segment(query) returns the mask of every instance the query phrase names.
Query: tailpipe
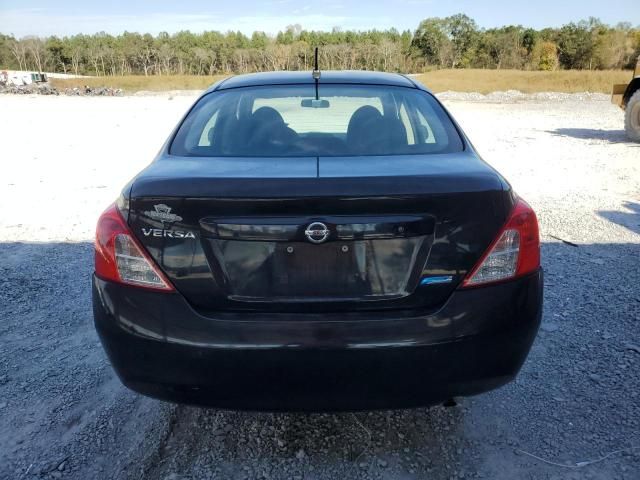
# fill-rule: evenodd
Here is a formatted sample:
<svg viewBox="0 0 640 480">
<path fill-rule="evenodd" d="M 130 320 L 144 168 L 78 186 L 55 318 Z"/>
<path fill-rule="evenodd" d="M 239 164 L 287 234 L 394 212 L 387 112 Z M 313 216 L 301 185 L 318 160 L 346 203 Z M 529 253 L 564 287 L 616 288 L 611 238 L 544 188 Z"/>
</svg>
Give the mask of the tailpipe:
<svg viewBox="0 0 640 480">
<path fill-rule="evenodd" d="M 457 400 L 454 398 L 452 397 L 443 402 L 442 406 L 446 408 L 456 407 L 458 404 Z"/>
</svg>

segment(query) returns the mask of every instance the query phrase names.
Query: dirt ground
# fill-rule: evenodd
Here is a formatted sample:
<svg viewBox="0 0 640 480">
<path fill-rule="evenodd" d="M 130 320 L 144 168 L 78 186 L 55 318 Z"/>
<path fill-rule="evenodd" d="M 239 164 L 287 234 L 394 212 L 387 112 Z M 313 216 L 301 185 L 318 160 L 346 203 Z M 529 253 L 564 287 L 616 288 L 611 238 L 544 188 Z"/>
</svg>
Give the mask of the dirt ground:
<svg viewBox="0 0 640 480">
<path fill-rule="evenodd" d="M 297 479 L 363 478 L 392 479 L 486 478 L 491 479 L 640 479 L 640 144 L 629 143 L 623 134 L 623 114 L 602 95 L 480 95 L 446 93 L 442 97 L 485 159 L 499 170 L 537 211 L 541 225 L 543 263 L 545 270 L 545 308 L 542 328 L 518 380 L 494 392 L 462 400 L 457 407 L 353 414 L 320 415 L 235 413 L 171 405 L 136 395 L 122 387 L 110 367 L 93 328 L 90 297 L 93 231 L 98 214 L 116 197 L 126 181 L 149 162 L 194 97 L 185 94 L 104 98 L 0 96 L 0 289 L 0 479 L 26 478 Z"/>
</svg>

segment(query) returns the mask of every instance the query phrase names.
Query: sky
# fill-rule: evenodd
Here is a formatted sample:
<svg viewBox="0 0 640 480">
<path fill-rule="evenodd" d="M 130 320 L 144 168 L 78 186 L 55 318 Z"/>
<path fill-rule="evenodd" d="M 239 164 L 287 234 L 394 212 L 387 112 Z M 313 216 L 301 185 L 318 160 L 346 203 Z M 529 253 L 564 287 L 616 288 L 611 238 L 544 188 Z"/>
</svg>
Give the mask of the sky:
<svg viewBox="0 0 640 480">
<path fill-rule="evenodd" d="M 362 0 L 274 0 L 267 2 L 251 0 L 100 0 L 0 0 L 0 32 L 21 37 L 29 35 L 68 35 L 103 31 L 114 34 L 129 31 L 157 34 L 162 31 L 172 33 L 182 30 L 197 32 L 208 30 L 239 30 L 248 34 L 256 30 L 274 34 L 292 24 L 299 24 L 306 30 L 330 30 L 334 27 L 358 30 L 396 28 L 400 30 L 415 30 L 420 20 L 429 17 L 442 17 L 464 12 L 486 28 L 518 23 L 533 28 L 553 27 L 594 16 L 607 23 L 629 22 L 633 25 L 640 25 L 640 0 L 429 0 L 400 0 L 381 2 Z"/>
</svg>

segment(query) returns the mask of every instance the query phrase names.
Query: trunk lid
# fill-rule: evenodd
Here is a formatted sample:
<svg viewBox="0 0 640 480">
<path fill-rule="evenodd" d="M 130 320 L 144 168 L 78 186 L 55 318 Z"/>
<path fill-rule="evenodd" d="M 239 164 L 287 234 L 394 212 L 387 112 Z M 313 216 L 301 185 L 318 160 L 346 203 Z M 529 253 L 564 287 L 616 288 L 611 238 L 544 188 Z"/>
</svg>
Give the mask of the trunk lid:
<svg viewBox="0 0 640 480">
<path fill-rule="evenodd" d="M 152 164 L 133 181 L 130 196 L 129 224 L 136 236 L 183 296 L 199 311 L 346 312 L 398 309 L 432 310 L 441 306 L 495 237 L 512 207 L 511 193 L 503 179 L 471 152 L 455 154 L 418 156 L 323 158 L 162 158 Z"/>
</svg>

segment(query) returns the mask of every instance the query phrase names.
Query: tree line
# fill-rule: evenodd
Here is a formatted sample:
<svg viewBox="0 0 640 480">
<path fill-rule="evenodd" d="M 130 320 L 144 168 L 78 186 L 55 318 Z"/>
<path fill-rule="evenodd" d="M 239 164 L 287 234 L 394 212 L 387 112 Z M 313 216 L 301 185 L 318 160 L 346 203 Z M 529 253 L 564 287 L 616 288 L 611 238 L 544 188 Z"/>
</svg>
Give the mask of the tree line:
<svg viewBox="0 0 640 480">
<path fill-rule="evenodd" d="M 320 64 L 323 69 L 359 69 L 410 72 L 418 72 L 436 68 L 469 68 L 547 70 L 564 69 L 613 69 L 632 68 L 640 51 L 640 27 L 626 23 L 610 26 L 595 18 L 554 28 L 535 29 L 512 25 L 487 29 L 479 28 L 474 20 L 462 13 L 444 18 L 429 18 L 422 21 L 415 32 L 398 30 L 342 31 L 339 27 L 327 32 L 305 30 L 299 25 L 293 25 L 273 36 L 257 31 L 250 36 L 237 32 L 208 31 L 201 33 L 182 31 L 174 34 L 162 33 L 155 35 L 126 32 L 117 36 L 104 33 L 44 38 L 33 36 L 18 39 L 11 35 L 0 34 L 0 68 L 45 71 L 101 76 L 139 74 L 146 75 L 206 75 L 240 73 L 270 70 L 308 70 L 312 68 L 314 47 L 320 47 Z"/>
</svg>

